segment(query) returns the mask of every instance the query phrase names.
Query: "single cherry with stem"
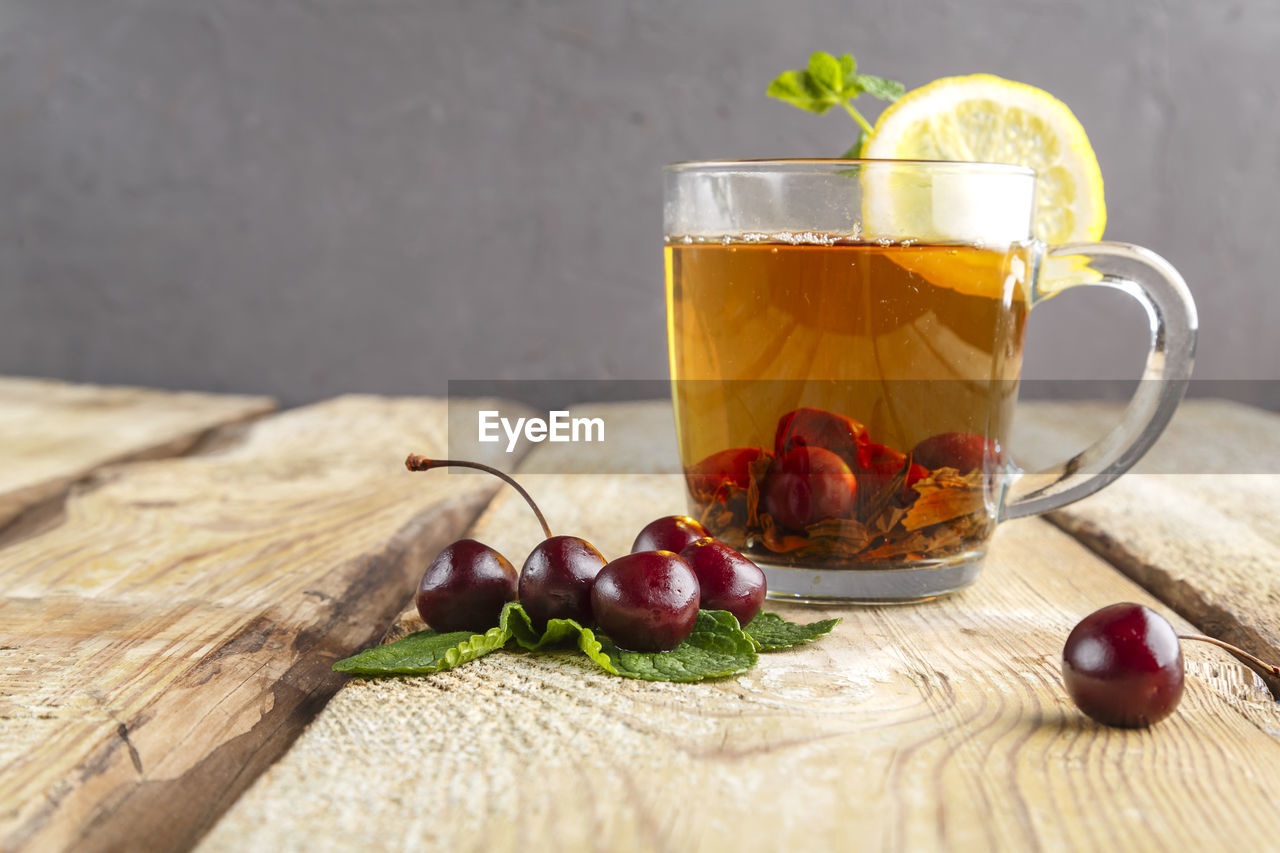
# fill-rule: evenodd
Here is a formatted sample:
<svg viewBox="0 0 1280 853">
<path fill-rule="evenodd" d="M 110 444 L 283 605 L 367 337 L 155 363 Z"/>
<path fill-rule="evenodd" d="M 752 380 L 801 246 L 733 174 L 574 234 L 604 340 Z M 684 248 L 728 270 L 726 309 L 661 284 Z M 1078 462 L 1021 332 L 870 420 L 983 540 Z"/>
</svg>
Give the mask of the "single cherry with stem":
<svg viewBox="0 0 1280 853">
<path fill-rule="evenodd" d="M 1132 603 L 1118 603 L 1102 608 L 1081 620 L 1069 635 L 1063 650 L 1063 677 L 1069 694 L 1077 706 L 1090 717 L 1106 725 L 1132 728 L 1149 726 L 1167 717 L 1176 707 L 1184 691 L 1184 667 L 1179 640 L 1197 640 L 1217 645 L 1246 660 L 1269 674 L 1280 676 L 1280 668 L 1264 662 L 1232 645 L 1211 637 L 1177 634 L 1167 620 L 1147 607 Z"/>
<path fill-rule="evenodd" d="M 497 469 L 481 463 L 458 460 L 434 460 L 411 454 L 405 462 L 409 471 L 423 471 L 445 467 L 462 467 L 480 470 L 498 477 L 511 486 L 521 495 L 537 517 L 546 538 L 533 549 L 524 563 L 517 583 L 513 571 L 511 600 L 516 598 L 516 594 L 535 625 L 541 628 L 552 618 L 572 619 L 584 624 L 592 623 L 591 590 L 596 576 L 606 562 L 598 550 L 587 541 L 574 536 L 553 536 L 543 514 L 526 490 L 514 479 Z M 454 571 L 465 578 L 469 567 L 460 564 Z M 501 602 L 486 628 L 496 625 Z M 423 619 L 436 628 L 434 623 L 423 613 Z"/>
<path fill-rule="evenodd" d="M 591 594 L 592 586 L 607 560 L 591 543 L 578 537 L 561 535 L 545 539 L 534 548 L 521 569 L 519 581 L 519 598 L 534 624 L 541 628 L 552 618 L 571 619 L 585 625 L 594 624 Z"/>
</svg>

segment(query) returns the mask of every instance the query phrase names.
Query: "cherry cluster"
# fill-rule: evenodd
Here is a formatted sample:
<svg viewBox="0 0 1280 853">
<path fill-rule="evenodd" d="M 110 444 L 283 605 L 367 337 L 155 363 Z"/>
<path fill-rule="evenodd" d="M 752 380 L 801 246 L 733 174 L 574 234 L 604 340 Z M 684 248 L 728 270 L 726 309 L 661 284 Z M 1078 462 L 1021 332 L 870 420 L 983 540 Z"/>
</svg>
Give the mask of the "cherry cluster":
<svg viewBox="0 0 1280 853">
<path fill-rule="evenodd" d="M 568 619 L 599 628 L 622 648 L 645 653 L 674 649 L 692 633 L 699 609 L 727 610 L 744 626 L 760 611 L 767 589 L 762 569 L 730 546 L 712 537 L 701 523 L 686 516 L 669 516 L 653 520 L 640 531 L 629 554 L 609 562 L 587 541 L 576 536 L 553 535 L 536 503 L 514 479 L 486 465 L 467 461 L 433 460 L 412 454 L 405 462 L 411 472 L 444 467 L 470 467 L 498 476 L 518 491 L 536 514 L 546 537 L 529 553 L 518 576 L 511 563 L 493 548 L 471 539 L 458 540 L 441 551 L 427 568 L 417 589 L 416 606 L 423 620 L 437 631 L 484 631 L 496 625 L 504 604 L 517 599 L 540 630 L 552 619 Z"/>
<path fill-rule="evenodd" d="M 857 518 L 866 522 L 865 511 L 879 503 L 910 504 L 917 494 L 912 488 L 937 470 L 948 468 L 964 472 L 984 469 L 1002 456 L 997 443 L 979 434 L 953 432 L 934 435 L 919 442 L 908 453 L 872 440 L 865 426 L 853 418 L 818 408 L 805 407 L 783 414 L 776 427 L 773 448 L 733 447 L 712 454 L 686 469 L 690 492 L 699 505 L 725 507 L 742 525 L 755 511 L 738 505 L 754 484 L 760 494 L 759 510 L 786 531 L 801 532 L 824 520 Z"/>
<path fill-rule="evenodd" d="M 622 648 L 643 653 L 674 649 L 692 633 L 699 608 L 730 611 L 744 626 L 760 611 L 767 591 L 762 569 L 729 545 L 712 537 L 701 523 L 687 516 L 668 516 L 652 521 L 639 532 L 628 555 L 609 561 L 582 537 L 552 535 L 542 513 L 523 487 L 504 473 L 480 463 L 429 459 L 412 454 L 405 462 L 411 472 L 444 467 L 472 467 L 498 476 L 518 491 L 536 514 L 546 536 L 528 555 L 519 574 L 497 550 L 471 539 L 458 540 L 442 550 L 424 571 L 415 601 L 423 621 L 440 632 L 465 631 L 481 633 L 496 625 L 506 602 L 518 600 L 540 630 L 552 619 L 570 619 L 600 629 Z M 1077 623 L 1063 649 L 1063 677 L 1070 697 L 1083 712 L 1104 725 L 1143 728 L 1164 719 L 1177 707 L 1184 689 L 1184 666 L 1179 640 L 1198 640 L 1221 646 L 1263 672 L 1280 678 L 1280 669 L 1220 640 L 1205 636 L 1177 634 L 1168 621 L 1144 605 L 1121 603 L 1104 607 Z"/>
</svg>

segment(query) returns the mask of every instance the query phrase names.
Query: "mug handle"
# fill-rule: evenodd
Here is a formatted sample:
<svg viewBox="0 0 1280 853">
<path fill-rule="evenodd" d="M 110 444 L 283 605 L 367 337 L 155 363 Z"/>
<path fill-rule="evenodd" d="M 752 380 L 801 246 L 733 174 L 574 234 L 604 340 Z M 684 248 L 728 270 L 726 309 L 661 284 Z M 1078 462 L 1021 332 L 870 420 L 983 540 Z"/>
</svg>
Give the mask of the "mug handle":
<svg viewBox="0 0 1280 853">
<path fill-rule="evenodd" d="M 1088 256 L 1088 266 L 1068 277 L 1052 282 L 1052 293 L 1074 286 L 1097 285 L 1119 289 L 1136 299 L 1147 312 L 1151 331 L 1150 348 L 1141 380 L 1120 423 L 1113 430 L 1065 463 L 1036 472 L 1024 473 L 1015 479 L 1006 492 L 1001 520 L 1036 515 L 1067 505 L 1098 491 L 1129 469 L 1146 453 L 1166 427 L 1185 392 L 1193 367 L 1198 321 L 1195 305 L 1184 279 L 1169 262 L 1150 250 L 1131 244 L 1116 242 L 1066 244 L 1050 248 L 1047 257 Z M 1033 307 L 1050 294 L 1033 279 L 1030 303 Z M 1121 271 L 1134 264 L 1144 267 L 1150 275 L 1130 278 Z M 1010 464 L 1009 475 L 1018 470 Z"/>
</svg>

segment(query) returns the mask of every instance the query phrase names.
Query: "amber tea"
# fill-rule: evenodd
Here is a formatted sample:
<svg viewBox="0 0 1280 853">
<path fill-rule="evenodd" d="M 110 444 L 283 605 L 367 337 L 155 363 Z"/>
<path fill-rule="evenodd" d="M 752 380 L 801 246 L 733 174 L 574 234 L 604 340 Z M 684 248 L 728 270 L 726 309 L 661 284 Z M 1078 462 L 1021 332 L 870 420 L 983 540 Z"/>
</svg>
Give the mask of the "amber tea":
<svg viewBox="0 0 1280 853">
<path fill-rule="evenodd" d="M 669 333 L 679 444 L 693 513 L 717 535 L 764 563 L 822 568 L 923 565 L 980 550 L 996 521 L 1003 458 L 1016 392 L 1027 306 L 1028 250 L 860 241 L 813 234 L 783 239 L 669 240 L 666 250 Z"/>
</svg>

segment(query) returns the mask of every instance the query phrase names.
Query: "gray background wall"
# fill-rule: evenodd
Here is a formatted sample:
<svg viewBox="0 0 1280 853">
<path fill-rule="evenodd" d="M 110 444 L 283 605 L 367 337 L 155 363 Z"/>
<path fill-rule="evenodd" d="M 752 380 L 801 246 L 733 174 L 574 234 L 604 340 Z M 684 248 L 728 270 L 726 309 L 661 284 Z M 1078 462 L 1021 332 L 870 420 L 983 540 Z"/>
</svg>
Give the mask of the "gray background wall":
<svg viewBox="0 0 1280 853">
<path fill-rule="evenodd" d="M 0 372 L 81 380 L 270 393 L 294 403 L 343 392 L 443 393 L 448 379 L 665 377 L 658 168 L 667 161 L 710 157 L 839 154 L 851 140 L 844 116 L 810 117 L 763 96 L 768 79 L 818 49 L 854 51 L 864 69 L 917 85 L 946 74 L 987 71 L 1045 87 L 1071 105 L 1091 135 L 1107 183 L 1110 238 L 1144 243 L 1175 262 L 1198 295 L 1202 324 L 1198 377 L 1275 381 L 1280 365 L 1280 239 L 1274 234 L 1280 170 L 1280 2 L 1112 0 L 773 0 L 503 2 L 483 0 L 4 0 L 0 5 Z M 1143 317 L 1121 296 L 1070 293 L 1033 314 L 1027 372 L 1034 377 L 1134 376 L 1145 350 Z M 1227 383 L 1217 390 L 1280 406 L 1275 383 Z"/>
</svg>

